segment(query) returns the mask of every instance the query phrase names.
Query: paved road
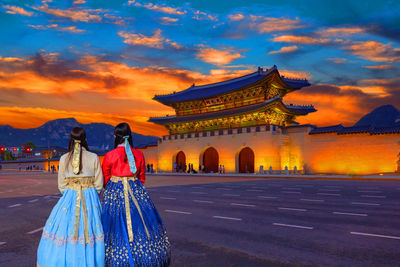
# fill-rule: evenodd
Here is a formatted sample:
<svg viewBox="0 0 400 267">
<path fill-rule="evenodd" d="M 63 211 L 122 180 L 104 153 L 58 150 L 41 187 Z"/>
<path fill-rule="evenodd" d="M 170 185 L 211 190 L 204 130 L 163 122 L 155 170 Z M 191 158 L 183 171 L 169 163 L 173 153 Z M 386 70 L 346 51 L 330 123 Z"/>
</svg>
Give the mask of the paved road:
<svg viewBox="0 0 400 267">
<path fill-rule="evenodd" d="M 148 189 L 166 225 L 173 248 L 173 266 L 383 266 L 400 266 L 400 182 L 358 181 L 265 179 L 249 181 L 243 178 L 221 183 L 200 183 L 196 184 L 152 187 Z M 58 199 L 59 195 L 42 195 L 36 196 L 0 199 L 0 266 L 34 266 L 35 254 L 42 227 L 51 209 Z M 185 177 L 186 182 L 192 178 Z"/>
</svg>

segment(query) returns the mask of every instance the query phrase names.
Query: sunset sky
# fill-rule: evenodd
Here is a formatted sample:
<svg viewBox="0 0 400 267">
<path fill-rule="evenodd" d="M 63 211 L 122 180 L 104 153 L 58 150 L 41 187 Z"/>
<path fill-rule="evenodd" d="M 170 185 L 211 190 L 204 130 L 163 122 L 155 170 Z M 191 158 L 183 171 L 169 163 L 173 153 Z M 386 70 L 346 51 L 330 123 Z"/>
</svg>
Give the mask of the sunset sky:
<svg viewBox="0 0 400 267">
<path fill-rule="evenodd" d="M 1 0 L 0 5 L 0 123 L 20 128 L 37 127 L 52 119 L 74 117 L 81 123 L 103 122 L 115 125 L 123 121 L 129 122 L 135 132 L 160 136 L 167 133 L 163 127 L 147 122 L 148 117 L 173 114 L 173 110 L 151 99 L 156 94 L 164 94 L 185 89 L 193 84 L 199 85 L 231 78 L 255 71 L 258 66 L 268 68 L 276 64 L 282 76 L 308 78 L 312 85 L 284 97 L 285 103 L 313 104 L 318 111 L 298 119 L 299 123 L 310 123 L 323 126 L 341 123 L 347 126 L 354 124 L 362 115 L 383 104 L 391 104 L 400 109 L 400 1 L 353 1 L 343 0 L 327 1 L 225 0 L 179 1 L 110 0 L 40 1 L 13 1 Z"/>
</svg>

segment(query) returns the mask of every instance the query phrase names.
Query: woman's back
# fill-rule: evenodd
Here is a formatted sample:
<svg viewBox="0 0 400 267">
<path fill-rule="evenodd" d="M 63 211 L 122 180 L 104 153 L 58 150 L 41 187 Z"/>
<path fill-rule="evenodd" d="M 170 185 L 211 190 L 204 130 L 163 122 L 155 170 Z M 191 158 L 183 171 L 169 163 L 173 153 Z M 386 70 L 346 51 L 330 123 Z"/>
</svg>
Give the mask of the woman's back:
<svg viewBox="0 0 400 267">
<path fill-rule="evenodd" d="M 103 161 L 103 172 L 105 181 L 103 182 L 105 187 L 111 176 L 118 176 L 122 177 L 129 176 L 134 176 L 130 169 L 128 161 L 126 158 L 125 146 L 117 146 L 116 148 L 106 154 Z M 134 157 L 137 170 L 136 175 L 143 185 L 145 182 L 145 160 L 142 151 L 131 148 Z"/>
<path fill-rule="evenodd" d="M 83 146 L 82 149 L 82 157 L 81 162 L 82 168 L 78 174 L 74 174 L 72 164 L 72 156 L 69 152 L 61 156 L 59 164 L 58 185 L 61 192 L 64 192 L 68 177 L 94 177 L 94 187 L 99 193 L 102 189 L 103 185 L 103 177 L 99 159 L 96 154 L 86 150 Z"/>
</svg>

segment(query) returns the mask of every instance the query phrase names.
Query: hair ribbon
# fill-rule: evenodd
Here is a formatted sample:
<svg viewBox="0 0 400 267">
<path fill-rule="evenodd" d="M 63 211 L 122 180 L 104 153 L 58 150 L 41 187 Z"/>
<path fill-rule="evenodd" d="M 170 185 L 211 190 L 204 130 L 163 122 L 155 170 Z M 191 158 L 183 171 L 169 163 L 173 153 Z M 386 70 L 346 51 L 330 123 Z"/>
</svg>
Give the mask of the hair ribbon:
<svg viewBox="0 0 400 267">
<path fill-rule="evenodd" d="M 73 174 L 79 174 L 80 170 L 80 163 L 81 145 L 81 141 L 79 140 L 74 140 L 73 161 L 72 159 Z"/>
<path fill-rule="evenodd" d="M 137 169 L 134 156 L 131 149 L 128 139 L 129 139 L 129 136 L 124 136 L 125 144 L 125 150 L 127 157 L 130 169 L 133 174 L 135 174 L 137 171 Z"/>
</svg>

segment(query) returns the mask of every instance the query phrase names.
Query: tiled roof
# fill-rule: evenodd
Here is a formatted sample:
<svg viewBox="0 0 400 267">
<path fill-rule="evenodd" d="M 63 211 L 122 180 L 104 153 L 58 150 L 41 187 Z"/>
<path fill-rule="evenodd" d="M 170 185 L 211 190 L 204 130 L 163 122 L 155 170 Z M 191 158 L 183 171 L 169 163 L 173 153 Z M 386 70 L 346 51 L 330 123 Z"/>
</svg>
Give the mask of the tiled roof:
<svg viewBox="0 0 400 267">
<path fill-rule="evenodd" d="M 256 72 L 226 81 L 210 84 L 199 86 L 194 85 L 184 90 L 179 92 L 175 92 L 171 94 L 163 95 L 156 95 L 153 99 L 165 104 L 175 102 L 188 101 L 190 100 L 207 98 L 232 91 L 239 89 L 246 86 L 250 85 L 259 81 L 274 71 L 278 71 L 275 65 L 271 68 L 266 70 L 259 68 Z M 290 87 L 297 89 L 310 85 L 308 81 L 300 79 L 292 79 L 281 77 L 284 82 Z"/>
<path fill-rule="evenodd" d="M 289 105 L 285 105 L 287 109 L 300 115 L 305 115 L 312 112 L 315 112 L 316 110 L 313 105 L 307 106 L 301 106 Z"/>
<path fill-rule="evenodd" d="M 317 127 L 313 129 L 308 133 L 310 134 L 315 134 L 326 133 L 339 132 L 337 131 L 344 127 L 340 124 L 338 125 L 323 127 Z"/>
<path fill-rule="evenodd" d="M 152 117 L 148 120 L 151 122 L 163 124 L 168 123 L 186 122 L 189 121 L 201 120 L 219 117 L 229 116 L 230 115 L 244 113 L 250 111 L 255 110 L 262 107 L 277 101 L 280 100 L 279 94 L 275 97 L 261 103 L 234 108 L 219 111 L 204 113 L 196 114 L 192 115 L 180 116 L 172 115 L 174 116 Z"/>
<path fill-rule="evenodd" d="M 339 125 L 324 127 L 317 127 L 313 129 L 308 133 L 310 134 L 314 134 L 333 133 L 337 133 L 338 135 L 343 134 L 369 133 L 369 134 L 373 135 L 374 134 L 387 134 L 400 133 L 400 125 L 394 126 L 375 127 L 373 126 L 359 126 L 343 127 L 341 124 Z"/>
<path fill-rule="evenodd" d="M 155 117 L 151 117 L 148 121 L 161 124 L 169 123 L 186 122 L 191 121 L 208 119 L 227 116 L 237 114 L 243 113 L 259 109 L 272 103 L 276 102 L 280 105 L 282 105 L 287 108 L 290 112 L 297 113 L 296 115 L 303 115 L 316 110 L 312 107 L 302 107 L 296 106 L 298 107 L 293 109 L 289 106 L 284 105 L 281 101 L 281 97 L 278 95 L 261 103 L 244 106 L 241 107 L 228 109 L 219 111 L 211 112 L 196 114 L 192 115 L 180 116 L 172 115 L 174 116 Z"/>
</svg>

